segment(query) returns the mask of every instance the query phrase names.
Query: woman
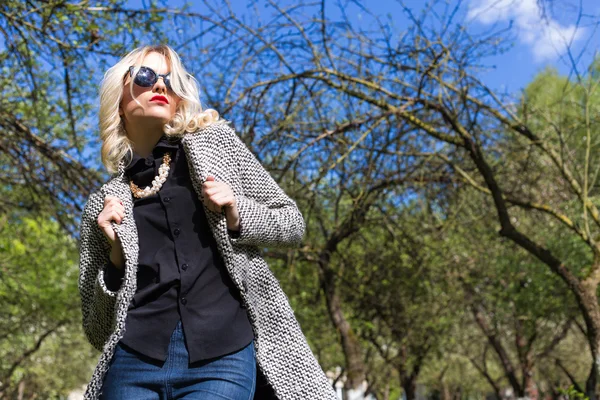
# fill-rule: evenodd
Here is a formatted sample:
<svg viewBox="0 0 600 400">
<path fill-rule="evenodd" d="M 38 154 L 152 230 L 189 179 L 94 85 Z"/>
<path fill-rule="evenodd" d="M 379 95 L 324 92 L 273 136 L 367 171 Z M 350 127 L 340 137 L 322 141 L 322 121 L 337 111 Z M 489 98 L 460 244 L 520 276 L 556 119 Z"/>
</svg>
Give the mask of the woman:
<svg viewBox="0 0 600 400">
<path fill-rule="evenodd" d="M 177 54 L 167 45 L 136 48 L 108 70 L 101 85 L 100 124 L 103 163 L 112 176 L 101 188 L 90 195 L 82 213 L 79 286 L 82 302 L 83 327 L 89 342 L 102 353 L 87 389 L 85 399 L 131 399 L 174 398 L 229 399 L 273 398 L 284 399 L 336 399 L 335 393 L 309 347 L 285 295 L 258 250 L 267 246 L 297 246 L 302 242 L 305 226 L 301 212 L 215 110 L 202 111 L 196 81 L 186 72 Z"/>
</svg>

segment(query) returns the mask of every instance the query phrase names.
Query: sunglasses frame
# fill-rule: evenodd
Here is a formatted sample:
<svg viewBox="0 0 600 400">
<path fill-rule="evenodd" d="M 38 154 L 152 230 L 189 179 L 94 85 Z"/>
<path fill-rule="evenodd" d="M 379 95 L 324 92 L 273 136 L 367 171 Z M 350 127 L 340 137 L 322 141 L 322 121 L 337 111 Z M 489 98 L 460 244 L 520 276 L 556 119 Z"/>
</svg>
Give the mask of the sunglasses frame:
<svg viewBox="0 0 600 400">
<path fill-rule="evenodd" d="M 170 90 L 172 89 L 170 82 L 170 76 L 171 72 L 164 74 L 159 74 L 151 68 L 146 66 L 141 66 L 137 72 L 134 77 L 135 66 L 129 66 L 129 75 L 134 78 L 133 81 L 135 84 L 141 87 L 151 87 L 155 85 L 158 79 L 162 77 L 166 87 Z M 138 73 L 142 70 L 142 68 L 149 70 L 154 74 L 155 78 L 153 82 L 149 86 L 145 86 L 138 83 L 137 80 Z"/>
</svg>

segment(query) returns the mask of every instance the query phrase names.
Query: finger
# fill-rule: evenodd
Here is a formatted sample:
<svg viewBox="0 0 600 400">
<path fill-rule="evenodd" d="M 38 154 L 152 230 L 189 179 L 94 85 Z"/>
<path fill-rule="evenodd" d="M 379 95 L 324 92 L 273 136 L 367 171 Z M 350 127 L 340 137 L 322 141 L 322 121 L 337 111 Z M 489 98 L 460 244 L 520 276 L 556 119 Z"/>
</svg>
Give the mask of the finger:
<svg viewBox="0 0 600 400">
<path fill-rule="evenodd" d="M 221 197 L 215 198 L 214 197 L 213 202 L 215 209 L 216 212 L 221 212 L 223 211 L 223 207 L 227 204 L 227 200 L 222 195 Z"/>
<path fill-rule="evenodd" d="M 215 206 L 213 202 L 209 200 L 205 200 L 204 203 L 205 207 L 209 210 L 214 212 L 218 212 L 215 210 Z"/>
<path fill-rule="evenodd" d="M 101 214 L 98 218 L 99 225 L 103 226 L 109 225 L 111 221 L 115 221 L 119 218 L 118 214 L 114 211 L 112 209 Z"/>
<path fill-rule="evenodd" d="M 206 189 L 205 194 L 211 197 L 212 197 L 216 195 L 219 195 L 223 193 L 226 193 L 227 191 L 225 188 L 221 187 L 213 187 L 215 188 Z"/>
<path fill-rule="evenodd" d="M 214 198 L 215 195 L 219 193 L 219 192 L 218 188 L 217 190 L 213 189 L 210 189 L 206 191 L 205 194 L 208 199 L 210 199 Z"/>
<path fill-rule="evenodd" d="M 122 217 L 115 211 L 114 210 L 111 214 L 111 220 L 113 220 L 119 224 L 122 222 Z"/>
<path fill-rule="evenodd" d="M 104 209 L 107 210 L 124 210 L 124 205 L 117 199 L 113 199 L 104 206 Z"/>
<path fill-rule="evenodd" d="M 213 201 L 218 204 L 222 206 L 225 205 L 233 200 L 233 196 L 228 192 L 222 192 L 215 194 L 212 198 Z"/>
<path fill-rule="evenodd" d="M 221 206 L 218 204 L 213 202 L 211 210 L 216 213 L 220 213 L 221 211 Z"/>
<path fill-rule="evenodd" d="M 222 185 L 223 183 L 224 182 L 207 181 L 202 185 L 207 188 L 211 188 Z"/>
<path fill-rule="evenodd" d="M 215 202 L 212 202 L 210 208 L 211 210 L 215 212 L 219 212 L 220 210 L 221 205 Z"/>
<path fill-rule="evenodd" d="M 123 207 L 119 205 L 112 205 L 108 210 L 108 211 L 113 212 L 115 212 L 123 218 L 124 214 L 124 210 L 125 211 Z"/>
<path fill-rule="evenodd" d="M 106 196 L 104 200 L 104 204 L 105 206 L 108 204 L 114 203 L 118 203 L 123 204 L 119 197 L 113 196 Z"/>
<path fill-rule="evenodd" d="M 109 215 L 112 215 L 112 213 L 116 213 L 120 215 L 122 215 L 124 214 L 124 210 L 118 206 L 113 205 L 113 206 L 110 207 L 105 211 L 109 213 Z"/>
</svg>

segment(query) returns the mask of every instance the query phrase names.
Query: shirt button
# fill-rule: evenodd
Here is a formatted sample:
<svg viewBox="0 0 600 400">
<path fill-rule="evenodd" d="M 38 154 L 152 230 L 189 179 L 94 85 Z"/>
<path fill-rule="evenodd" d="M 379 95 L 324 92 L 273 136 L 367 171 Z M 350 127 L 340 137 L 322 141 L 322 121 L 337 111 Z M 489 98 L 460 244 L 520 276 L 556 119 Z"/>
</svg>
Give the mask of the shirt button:
<svg viewBox="0 0 600 400">
<path fill-rule="evenodd" d="M 182 268 L 185 272 L 186 269 L 187 271 L 188 265 L 184 263 L 183 265 L 182 263 Z"/>
<path fill-rule="evenodd" d="M 170 197 L 165 197 L 164 200 L 165 202 L 169 202 L 170 201 Z"/>
<path fill-rule="evenodd" d="M 181 303 L 185 305 L 187 303 L 187 299 L 184 297 L 181 298 Z"/>
<path fill-rule="evenodd" d="M 180 229 L 176 228 L 175 230 L 174 228 L 174 235 L 177 236 L 180 234 Z"/>
</svg>

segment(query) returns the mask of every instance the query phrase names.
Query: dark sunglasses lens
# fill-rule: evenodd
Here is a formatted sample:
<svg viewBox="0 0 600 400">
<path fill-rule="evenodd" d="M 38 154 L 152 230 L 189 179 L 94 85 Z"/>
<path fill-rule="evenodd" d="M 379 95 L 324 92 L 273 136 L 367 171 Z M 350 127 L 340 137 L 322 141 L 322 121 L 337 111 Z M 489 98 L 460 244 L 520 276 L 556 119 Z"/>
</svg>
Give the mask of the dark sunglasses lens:
<svg viewBox="0 0 600 400">
<path fill-rule="evenodd" d="M 152 86 L 156 83 L 158 79 L 156 73 L 152 70 L 146 67 L 141 67 L 134 80 L 137 85 L 144 87 L 148 87 Z M 168 89 L 172 89 L 170 79 L 170 73 L 165 77 L 163 77 L 165 85 Z"/>
<path fill-rule="evenodd" d="M 142 67 L 137 74 L 135 78 L 134 82 L 140 86 L 145 87 L 149 87 L 153 85 L 156 81 L 157 78 L 154 72 L 148 68 Z"/>
</svg>

